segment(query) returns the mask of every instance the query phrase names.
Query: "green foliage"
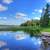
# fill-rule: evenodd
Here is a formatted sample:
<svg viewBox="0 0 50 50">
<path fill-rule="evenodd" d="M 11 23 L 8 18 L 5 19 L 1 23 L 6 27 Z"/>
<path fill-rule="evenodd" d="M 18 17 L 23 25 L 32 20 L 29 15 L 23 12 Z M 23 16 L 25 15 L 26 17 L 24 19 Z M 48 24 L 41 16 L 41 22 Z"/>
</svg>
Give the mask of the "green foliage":
<svg viewBox="0 0 50 50">
<path fill-rule="evenodd" d="M 40 34 L 39 24 L 40 24 L 39 20 L 31 20 L 29 21 L 28 21 L 24 23 L 23 23 L 19 26 L 24 26 L 25 28 L 24 27 L 23 31 L 28 33 L 28 35 L 29 33 L 31 37 L 35 36 L 39 36 Z"/>
<path fill-rule="evenodd" d="M 25 33 L 26 31 L 29 35 L 30 34 L 31 37 L 36 36 L 40 36 L 41 33 L 39 28 L 37 27 L 33 27 L 31 28 L 32 27 L 25 29 Z"/>
<path fill-rule="evenodd" d="M 28 21 L 24 23 L 23 23 L 19 26 L 39 26 L 40 24 L 39 20 L 32 20 Z"/>
<path fill-rule="evenodd" d="M 24 23 L 21 24 L 21 26 L 33 26 L 34 24 L 32 20 L 28 21 Z"/>
<path fill-rule="evenodd" d="M 28 35 L 29 33 L 31 37 L 35 36 L 39 36 L 41 34 L 40 31 L 39 27 L 35 26 L 37 27 L 31 26 L 25 26 L 27 27 L 21 26 L 23 27 L 19 27 L 13 28 L 10 30 L 14 32 L 15 31 L 23 31 L 27 33 Z"/>
<path fill-rule="evenodd" d="M 41 32 L 50 32 L 50 27 L 41 27 L 40 30 L 41 28 Z"/>
<path fill-rule="evenodd" d="M 46 6 L 46 9 L 43 10 L 45 11 L 44 15 L 42 14 L 43 15 L 40 20 L 40 25 L 43 27 L 47 27 L 49 23 L 49 18 L 48 9 L 50 6 L 48 3 Z"/>
</svg>

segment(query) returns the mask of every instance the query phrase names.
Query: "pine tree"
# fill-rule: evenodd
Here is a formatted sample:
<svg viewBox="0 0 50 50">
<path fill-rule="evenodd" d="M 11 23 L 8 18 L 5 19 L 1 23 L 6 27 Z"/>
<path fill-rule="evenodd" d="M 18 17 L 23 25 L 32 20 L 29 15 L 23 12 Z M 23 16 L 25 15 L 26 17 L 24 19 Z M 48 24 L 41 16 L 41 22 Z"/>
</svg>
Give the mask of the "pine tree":
<svg viewBox="0 0 50 50">
<path fill-rule="evenodd" d="M 45 27 L 48 26 L 49 22 L 49 16 L 48 12 L 50 12 L 48 10 L 50 6 L 47 2 L 46 9 L 43 10 L 45 11 L 44 15 L 42 14 L 43 15 L 40 20 L 40 25 Z"/>
</svg>

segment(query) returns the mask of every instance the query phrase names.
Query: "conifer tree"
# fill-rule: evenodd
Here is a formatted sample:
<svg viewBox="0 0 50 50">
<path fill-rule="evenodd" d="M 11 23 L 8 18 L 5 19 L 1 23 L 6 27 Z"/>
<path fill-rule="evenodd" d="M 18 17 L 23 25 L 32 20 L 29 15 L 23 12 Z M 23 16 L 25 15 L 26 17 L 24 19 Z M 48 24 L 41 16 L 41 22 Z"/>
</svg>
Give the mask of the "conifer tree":
<svg viewBox="0 0 50 50">
<path fill-rule="evenodd" d="M 47 2 L 46 9 L 44 9 L 45 13 L 44 11 L 44 15 L 42 14 L 43 15 L 40 20 L 40 25 L 45 27 L 48 26 L 49 22 L 49 12 L 48 14 L 49 10 L 48 10 L 50 6 Z"/>
</svg>

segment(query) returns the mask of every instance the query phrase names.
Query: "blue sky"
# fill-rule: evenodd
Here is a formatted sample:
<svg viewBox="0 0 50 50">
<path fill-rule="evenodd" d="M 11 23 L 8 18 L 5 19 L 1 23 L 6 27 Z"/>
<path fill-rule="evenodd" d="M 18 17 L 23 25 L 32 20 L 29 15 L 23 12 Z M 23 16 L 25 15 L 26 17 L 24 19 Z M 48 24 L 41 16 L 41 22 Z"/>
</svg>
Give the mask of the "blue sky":
<svg viewBox="0 0 50 50">
<path fill-rule="evenodd" d="M 50 3 L 50 0 L 0 0 L 0 24 L 2 24 L 6 25 L 4 24 L 9 25 L 18 25 L 28 20 L 34 19 L 38 19 L 39 20 L 40 19 L 43 7 L 45 7 L 46 3 Z"/>
</svg>

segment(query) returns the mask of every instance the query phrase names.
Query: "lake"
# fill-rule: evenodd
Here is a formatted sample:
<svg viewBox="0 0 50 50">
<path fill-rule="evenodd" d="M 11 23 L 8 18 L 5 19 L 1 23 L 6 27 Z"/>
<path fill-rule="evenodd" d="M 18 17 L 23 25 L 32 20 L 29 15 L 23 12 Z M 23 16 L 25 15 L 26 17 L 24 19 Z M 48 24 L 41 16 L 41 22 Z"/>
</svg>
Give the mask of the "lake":
<svg viewBox="0 0 50 50">
<path fill-rule="evenodd" d="M 31 39 L 30 35 L 27 34 L 21 31 L 19 32 L 20 31 L 14 32 L 6 32 L 2 31 L 4 32 L 0 32 L 0 50 L 41 50 L 41 48 L 42 40 L 38 37 L 32 37 Z"/>
</svg>

